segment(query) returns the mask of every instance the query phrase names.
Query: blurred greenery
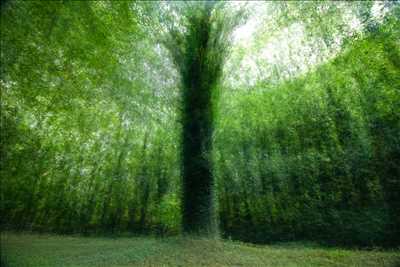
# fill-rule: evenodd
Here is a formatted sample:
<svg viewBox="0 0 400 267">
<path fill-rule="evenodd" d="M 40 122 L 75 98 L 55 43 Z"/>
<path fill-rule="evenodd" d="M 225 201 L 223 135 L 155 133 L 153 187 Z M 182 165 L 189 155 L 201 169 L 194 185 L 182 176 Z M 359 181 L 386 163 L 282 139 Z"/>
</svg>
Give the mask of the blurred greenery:
<svg viewBox="0 0 400 267">
<path fill-rule="evenodd" d="M 400 9 L 397 2 L 278 2 L 248 3 L 242 20 L 259 19 L 253 39 L 232 42 L 217 91 L 220 98 L 216 100 L 212 155 L 204 155 L 212 161 L 221 233 L 223 237 L 258 243 L 280 241 L 309 240 L 332 244 L 364 246 L 400 246 L 400 51 Z M 181 14 L 191 4 L 159 2 L 121 1 L 9 1 L 1 6 L 1 135 L 0 156 L 1 194 L 0 221 L 2 229 L 63 233 L 104 234 L 132 233 L 174 235 L 181 232 L 181 155 L 182 109 L 180 72 L 165 45 L 167 33 L 172 28 L 184 34 L 186 23 Z M 232 1 L 215 14 L 214 28 L 237 8 Z M 266 58 L 260 56 L 267 46 Z M 290 35 L 298 41 L 287 41 Z M 251 16 L 258 10 L 264 14 Z M 284 40 L 293 46 L 284 46 Z"/>
</svg>

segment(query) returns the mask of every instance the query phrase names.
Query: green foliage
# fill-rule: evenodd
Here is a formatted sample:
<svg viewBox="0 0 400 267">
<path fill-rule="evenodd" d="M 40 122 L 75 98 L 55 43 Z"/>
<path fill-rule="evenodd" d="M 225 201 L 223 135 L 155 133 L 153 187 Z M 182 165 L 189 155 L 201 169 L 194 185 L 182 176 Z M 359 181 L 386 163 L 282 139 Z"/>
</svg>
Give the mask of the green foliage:
<svg viewBox="0 0 400 267">
<path fill-rule="evenodd" d="M 179 173 L 175 141 L 177 133 L 172 131 L 176 126 L 174 113 L 168 108 L 176 102 L 168 65 L 156 63 L 149 64 L 150 58 L 158 58 L 160 51 L 148 48 L 153 42 L 145 36 L 146 6 L 131 2 L 36 2 L 24 2 L 17 1 L 8 3 L 2 12 L 2 66 L 1 81 L 2 99 L 1 114 L 2 130 L 1 163 L 2 191 L 2 223 L 12 228 L 64 232 L 85 232 L 153 229 L 163 225 L 156 217 L 162 199 L 176 190 Z M 169 94 L 159 93 L 159 83 Z M 152 76 L 156 71 L 157 79 Z"/>
<path fill-rule="evenodd" d="M 220 215 L 226 235 L 250 241 L 260 241 L 310 239 L 341 243 L 370 245 L 386 243 L 398 244 L 398 191 L 400 184 L 399 154 L 400 110 L 400 70 L 398 66 L 399 40 L 394 33 L 400 24 L 398 20 L 382 27 L 379 31 L 353 43 L 343 54 L 311 73 L 275 86 L 261 83 L 249 92 L 226 93 L 218 126 L 220 130 L 216 142 L 218 153 Z"/>
<path fill-rule="evenodd" d="M 399 245 L 400 205 L 400 87 L 399 6 L 384 2 L 390 10 L 381 21 L 372 18 L 371 3 L 272 3 L 279 19 L 264 24 L 253 47 L 260 48 L 282 28 L 301 24 L 313 41 L 311 54 L 328 53 L 331 59 L 317 66 L 302 58 L 308 67 L 297 72 L 286 63 L 274 67 L 256 60 L 261 75 L 251 72 L 255 84 L 245 84 L 224 71 L 224 60 L 241 71 L 239 58 L 256 50 L 239 48 L 236 55 L 229 59 L 230 33 L 243 14 L 236 17 L 228 4 L 214 3 L 216 8 L 206 17 L 201 14 L 209 9 L 198 9 L 198 4 L 116 1 L 11 1 L 1 6 L 1 143 L 0 147 L 1 205 L 1 228 L 66 233 L 154 233 L 165 235 L 180 233 L 183 208 L 181 178 L 182 128 L 195 122 L 193 115 L 206 120 L 199 157 L 189 163 L 196 169 L 200 163 L 207 163 L 206 176 L 215 178 L 217 200 L 210 203 L 218 207 L 220 224 L 224 236 L 254 242 L 268 242 L 284 240 L 310 240 L 349 245 Z M 357 33 L 351 33 L 341 11 L 348 6 L 366 26 Z M 233 78 L 234 88 L 221 82 Z M 274 74 L 263 73 L 265 64 Z M 186 131 L 188 145 L 193 131 Z M 202 77 L 193 78 L 193 73 L 203 73 Z M 198 41 L 205 36 L 207 44 Z M 198 97 L 189 98 L 194 91 Z"/>
</svg>

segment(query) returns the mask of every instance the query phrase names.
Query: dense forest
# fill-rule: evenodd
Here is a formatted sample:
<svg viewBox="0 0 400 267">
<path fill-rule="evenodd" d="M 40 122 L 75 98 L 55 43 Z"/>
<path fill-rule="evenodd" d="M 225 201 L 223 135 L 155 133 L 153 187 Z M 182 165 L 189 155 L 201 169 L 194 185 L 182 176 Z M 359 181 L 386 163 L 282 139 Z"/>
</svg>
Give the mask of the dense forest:
<svg viewBox="0 0 400 267">
<path fill-rule="evenodd" d="M 0 148 L 1 202 L 1 228 L 42 232 L 116 235 L 126 233 L 159 235 L 164 236 L 206 230 L 227 238 L 257 243 L 294 240 L 312 240 L 330 244 L 368 246 L 400 246 L 400 7 L 397 1 L 379 2 L 364 1 L 358 2 L 186 2 L 84 1 L 9 1 L 1 5 L 1 144 Z"/>
</svg>

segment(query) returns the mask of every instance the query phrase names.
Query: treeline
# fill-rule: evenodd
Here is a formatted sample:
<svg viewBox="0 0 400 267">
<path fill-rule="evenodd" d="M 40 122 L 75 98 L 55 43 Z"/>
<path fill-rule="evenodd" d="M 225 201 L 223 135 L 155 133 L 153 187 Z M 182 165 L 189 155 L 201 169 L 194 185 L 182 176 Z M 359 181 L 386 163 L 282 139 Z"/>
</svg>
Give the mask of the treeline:
<svg viewBox="0 0 400 267">
<path fill-rule="evenodd" d="M 224 103 L 218 126 L 221 130 L 216 141 L 217 151 L 218 187 L 221 224 L 226 236 L 254 242 L 307 239 L 354 245 L 399 244 L 400 206 L 400 56 L 398 24 L 397 19 L 367 37 L 352 44 L 346 51 L 331 62 L 304 76 L 276 86 L 261 83 L 248 93 L 235 93 Z"/>
<path fill-rule="evenodd" d="M 127 231 L 140 232 L 177 232 L 180 219 L 178 197 L 176 192 L 179 169 L 177 143 L 178 130 L 174 109 L 176 92 L 173 73 L 168 67 L 168 62 L 159 62 L 160 57 L 143 26 L 152 8 L 144 3 L 124 1 L 93 2 L 81 1 L 64 3 L 60 1 L 46 2 L 32 2 L 11 1 L 2 9 L 1 130 L 1 225 L 7 228 L 68 233 L 86 233 Z M 162 95 L 160 88 L 169 92 Z"/>
<path fill-rule="evenodd" d="M 163 50 L 153 48 L 141 22 L 147 22 L 146 12 L 152 13 L 151 7 L 133 2 L 71 2 L 64 4 L 58 2 L 46 3 L 46 8 L 38 2 L 20 2 L 7 13 L 2 13 L 1 132 L 1 228 L 68 233 L 142 233 L 175 234 L 180 232 L 180 185 L 179 146 L 180 126 L 176 110 L 179 106 L 176 76 L 169 61 L 159 62 Z M 254 87 L 233 91 L 223 87 L 216 120 L 213 158 L 221 231 L 224 236 L 254 242 L 267 242 L 287 240 L 316 240 L 339 244 L 364 245 L 400 245 L 400 88 L 399 7 L 393 16 L 358 40 L 350 42 L 344 52 L 331 61 L 302 76 L 280 84 L 261 82 Z"/>
</svg>

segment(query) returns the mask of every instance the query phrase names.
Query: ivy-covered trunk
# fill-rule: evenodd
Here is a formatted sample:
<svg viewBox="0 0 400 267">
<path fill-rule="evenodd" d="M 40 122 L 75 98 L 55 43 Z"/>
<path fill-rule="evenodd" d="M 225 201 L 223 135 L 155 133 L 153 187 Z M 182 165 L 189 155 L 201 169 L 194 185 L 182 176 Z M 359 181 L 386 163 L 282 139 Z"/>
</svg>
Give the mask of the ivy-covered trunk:
<svg viewBox="0 0 400 267">
<path fill-rule="evenodd" d="M 217 231 L 217 224 L 216 224 L 213 187 L 214 182 L 212 172 L 211 159 L 213 123 L 212 92 L 217 77 L 208 66 L 209 45 L 211 26 L 210 18 L 211 8 L 206 8 L 193 24 L 187 37 L 187 46 L 184 70 L 182 74 L 183 84 L 183 105 L 184 103 L 182 118 L 183 127 L 182 138 L 182 165 L 183 187 L 183 229 L 186 233 L 207 234 L 214 235 Z"/>
<path fill-rule="evenodd" d="M 183 229 L 185 233 L 205 235 L 215 235 L 218 231 L 215 206 L 214 183 L 211 160 L 213 127 L 213 107 L 215 91 L 221 76 L 223 64 L 226 52 L 228 34 L 232 28 L 233 23 L 222 16 L 220 11 L 215 2 L 202 2 L 190 9 L 186 15 L 186 31 L 182 32 L 178 28 L 170 31 L 170 39 L 164 43 L 171 53 L 174 62 L 181 76 L 183 105 L 182 114 L 182 136 L 181 140 L 182 154 L 182 177 L 183 181 L 182 206 Z"/>
</svg>

